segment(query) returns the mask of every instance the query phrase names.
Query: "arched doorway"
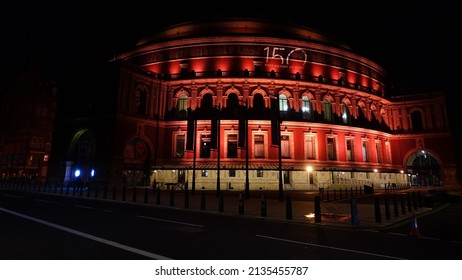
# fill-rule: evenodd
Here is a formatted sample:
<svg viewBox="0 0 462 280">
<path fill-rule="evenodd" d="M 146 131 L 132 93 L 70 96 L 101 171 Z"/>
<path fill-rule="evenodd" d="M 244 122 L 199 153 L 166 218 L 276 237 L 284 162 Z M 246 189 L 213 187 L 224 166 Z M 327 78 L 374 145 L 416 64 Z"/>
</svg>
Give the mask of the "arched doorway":
<svg viewBox="0 0 462 280">
<path fill-rule="evenodd" d="M 435 155 L 425 150 L 419 150 L 414 152 L 408 157 L 407 162 L 407 167 L 408 173 L 410 177 L 410 184 L 413 186 L 442 186 L 443 178 L 440 163 Z"/>
</svg>

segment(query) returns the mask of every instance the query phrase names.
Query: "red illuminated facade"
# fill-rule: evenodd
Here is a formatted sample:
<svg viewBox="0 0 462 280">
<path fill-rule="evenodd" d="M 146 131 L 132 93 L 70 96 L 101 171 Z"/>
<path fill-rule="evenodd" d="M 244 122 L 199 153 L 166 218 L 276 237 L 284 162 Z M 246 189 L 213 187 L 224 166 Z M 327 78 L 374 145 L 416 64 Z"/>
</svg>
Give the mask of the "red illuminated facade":
<svg viewBox="0 0 462 280">
<path fill-rule="evenodd" d="M 455 156 L 451 153 L 453 142 L 448 124 L 445 95 L 441 92 L 430 92 L 394 97 L 388 90 L 386 71 L 378 64 L 357 54 L 345 44 L 310 28 L 273 21 L 237 18 L 218 21 L 190 22 L 173 26 L 141 39 L 134 48 L 109 62 L 105 71 L 91 82 L 85 81 L 75 87 L 75 97 L 69 104 L 81 101 L 83 110 L 68 113 L 57 128 L 50 179 L 69 183 L 77 178 L 117 186 L 158 186 L 176 184 L 194 189 L 219 190 L 316 190 L 320 188 L 341 188 L 368 185 L 383 187 L 390 185 L 439 186 L 448 188 L 457 186 Z"/>
</svg>

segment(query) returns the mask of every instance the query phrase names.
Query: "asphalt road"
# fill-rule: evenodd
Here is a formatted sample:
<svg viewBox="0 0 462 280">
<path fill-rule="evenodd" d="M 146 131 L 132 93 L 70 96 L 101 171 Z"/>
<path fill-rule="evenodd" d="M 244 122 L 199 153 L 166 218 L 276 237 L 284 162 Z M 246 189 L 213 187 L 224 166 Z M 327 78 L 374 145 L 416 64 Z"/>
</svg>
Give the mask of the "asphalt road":
<svg viewBox="0 0 462 280">
<path fill-rule="evenodd" d="M 460 259 L 459 252 L 462 248 L 460 236 L 460 224 L 455 222 L 462 209 L 460 204 L 448 204 L 419 218 L 420 237 L 409 236 L 409 226 L 407 222 L 391 227 L 373 229 L 343 228 L 245 216 L 232 215 L 127 202 L 13 191 L 0 191 L 0 216 L 2 227 L 0 242 L 0 259 L 25 259 L 52 260 L 56 259 L 75 260 L 157 259 L 198 260 L 214 259 L 219 260 L 275 260 L 280 259 L 291 260 L 333 260 L 436 259 Z"/>
</svg>

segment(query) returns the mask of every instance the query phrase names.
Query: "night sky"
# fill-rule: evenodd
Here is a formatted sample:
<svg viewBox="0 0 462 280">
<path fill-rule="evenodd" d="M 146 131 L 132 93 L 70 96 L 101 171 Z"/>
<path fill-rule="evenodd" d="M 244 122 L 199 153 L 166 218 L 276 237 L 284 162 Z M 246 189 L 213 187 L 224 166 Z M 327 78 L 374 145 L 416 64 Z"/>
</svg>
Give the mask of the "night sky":
<svg viewBox="0 0 462 280">
<path fill-rule="evenodd" d="M 289 19 L 295 23 L 313 28 L 342 40 L 352 47 L 354 51 L 380 64 L 389 72 L 396 93 L 412 93 L 439 89 L 444 90 L 451 96 L 455 95 L 456 83 L 461 73 L 459 48 L 461 36 L 460 26 L 462 16 L 454 1 L 378 1 L 372 1 L 365 5 L 363 0 L 354 5 L 349 1 L 288 1 L 264 2 L 252 4 L 253 8 L 248 7 L 249 1 L 192 1 L 188 2 L 170 1 L 144 1 L 133 0 L 120 4 L 116 1 L 84 1 L 22 1 L 0 2 L 0 30 L 2 34 L 1 52 L 3 61 L 0 71 L 8 71 L 16 68 L 30 55 L 36 55 L 42 58 L 44 75 L 53 79 L 86 71 L 95 66 L 103 64 L 115 55 L 133 47 L 138 40 L 162 27 L 196 19 L 219 18 L 223 16 L 269 16 L 273 18 Z"/>
</svg>

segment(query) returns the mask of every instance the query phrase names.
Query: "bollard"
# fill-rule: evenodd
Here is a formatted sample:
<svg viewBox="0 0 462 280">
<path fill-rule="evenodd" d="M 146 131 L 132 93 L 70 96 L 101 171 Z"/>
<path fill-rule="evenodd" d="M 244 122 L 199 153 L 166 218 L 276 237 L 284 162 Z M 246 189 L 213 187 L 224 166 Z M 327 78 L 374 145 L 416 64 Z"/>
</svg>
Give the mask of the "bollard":
<svg viewBox="0 0 462 280">
<path fill-rule="evenodd" d="M 380 202 L 379 197 L 375 197 L 374 203 L 375 209 L 375 219 L 376 223 L 381 223 L 382 221 L 381 217 Z"/>
<path fill-rule="evenodd" d="M 417 201 L 416 192 L 414 191 L 413 190 L 412 195 L 414 210 L 417 210 L 418 208 Z"/>
<path fill-rule="evenodd" d="M 333 199 L 336 200 L 336 189 L 334 189 L 333 192 Z"/>
<path fill-rule="evenodd" d="M 286 219 L 288 220 L 292 220 L 292 203 L 291 198 L 288 194 L 286 197 Z"/>
<path fill-rule="evenodd" d="M 219 194 L 218 207 L 218 211 L 220 212 L 224 212 L 224 201 L 223 192 L 220 192 Z"/>
<path fill-rule="evenodd" d="M 261 217 L 266 217 L 267 215 L 267 208 L 266 199 L 264 194 L 262 194 L 261 197 Z"/>
<path fill-rule="evenodd" d="M 406 194 L 407 198 L 408 212 L 412 212 L 411 196 L 411 195 L 408 191 Z"/>
<path fill-rule="evenodd" d="M 242 193 L 240 193 L 239 196 L 239 200 L 238 211 L 239 215 L 244 215 L 244 201 Z"/>
<path fill-rule="evenodd" d="M 326 199 L 328 203 L 330 200 L 329 191 L 328 189 L 326 192 Z"/>
<path fill-rule="evenodd" d="M 206 201 L 204 200 L 206 200 L 205 191 L 202 191 L 201 194 L 200 208 L 201 210 L 205 210 L 205 205 Z"/>
<path fill-rule="evenodd" d="M 83 187 L 81 187 L 79 191 L 79 196 L 82 197 L 83 195 Z"/>
<path fill-rule="evenodd" d="M 158 189 L 156 191 L 156 205 L 160 205 L 161 199 L 161 191 L 162 190 Z"/>
<path fill-rule="evenodd" d="M 132 202 L 133 202 L 135 203 L 137 199 L 137 187 L 135 187 L 137 186 L 133 187 L 132 198 Z"/>
<path fill-rule="evenodd" d="M 126 187 L 124 184 L 122 191 L 122 201 L 125 201 L 126 197 Z"/>
<path fill-rule="evenodd" d="M 387 195 L 384 196 L 385 212 L 386 220 L 390 220 L 391 216 L 390 218 L 390 207 L 388 197 Z"/>
<path fill-rule="evenodd" d="M 94 198 L 98 198 L 99 192 L 99 186 L 95 186 L 95 191 Z"/>
<path fill-rule="evenodd" d="M 402 214 L 405 215 L 406 213 L 405 200 L 403 195 L 400 195 L 400 199 L 401 205 Z"/>
<path fill-rule="evenodd" d="M 113 200 L 116 200 L 116 195 L 117 191 L 116 186 L 113 186 L 113 190 L 112 197 Z"/>
<path fill-rule="evenodd" d="M 394 211 L 394 215 L 395 217 L 399 217 L 399 213 L 397 201 L 395 192 L 392 196 L 393 206 Z"/>
<path fill-rule="evenodd" d="M 359 218 L 357 204 L 355 199 L 353 198 L 350 199 L 351 217 L 351 224 L 354 225 L 359 225 Z"/>
<path fill-rule="evenodd" d="M 144 204 L 147 204 L 148 202 L 148 194 L 149 188 L 146 187 L 144 190 Z"/>
<path fill-rule="evenodd" d="M 105 183 L 104 188 L 103 195 L 103 199 L 107 199 L 107 186 Z"/>
<path fill-rule="evenodd" d="M 314 204 L 315 219 L 315 223 L 321 223 L 321 211 L 320 200 L 319 196 L 315 196 L 314 200 L 315 206 Z"/>
<path fill-rule="evenodd" d="M 189 190 L 186 188 L 184 192 L 185 196 L 184 204 L 184 208 L 188 209 L 189 207 Z"/>
<path fill-rule="evenodd" d="M 174 205 L 174 188 L 172 187 L 170 191 L 170 201 L 169 205 L 173 207 Z"/>
</svg>

